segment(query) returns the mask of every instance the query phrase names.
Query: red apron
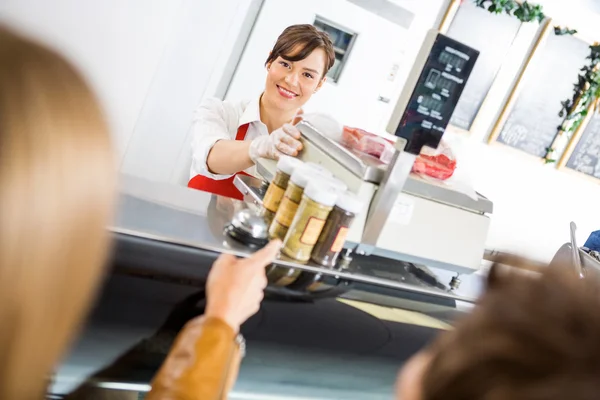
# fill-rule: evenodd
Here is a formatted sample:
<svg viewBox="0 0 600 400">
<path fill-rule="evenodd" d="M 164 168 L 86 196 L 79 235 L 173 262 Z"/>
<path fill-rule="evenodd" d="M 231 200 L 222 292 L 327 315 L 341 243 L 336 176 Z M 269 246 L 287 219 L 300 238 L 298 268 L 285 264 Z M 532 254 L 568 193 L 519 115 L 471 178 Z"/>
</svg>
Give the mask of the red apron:
<svg viewBox="0 0 600 400">
<path fill-rule="evenodd" d="M 191 188 L 207 192 L 240 200 L 243 200 L 243 195 L 235 186 L 233 182 L 236 175 L 240 174 L 241 175 L 252 176 L 242 171 L 240 171 L 229 178 L 221 180 L 212 179 L 202 175 L 197 175 L 188 182 L 188 187 Z M 244 124 L 238 128 L 235 140 L 244 140 L 250 124 Z"/>
</svg>

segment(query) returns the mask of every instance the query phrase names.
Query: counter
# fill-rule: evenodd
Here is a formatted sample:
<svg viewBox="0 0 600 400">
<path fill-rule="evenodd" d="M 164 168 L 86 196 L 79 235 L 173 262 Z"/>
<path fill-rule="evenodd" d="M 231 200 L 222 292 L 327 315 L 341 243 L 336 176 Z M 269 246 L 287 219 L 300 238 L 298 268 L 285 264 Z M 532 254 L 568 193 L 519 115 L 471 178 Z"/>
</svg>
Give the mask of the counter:
<svg viewBox="0 0 600 400">
<path fill-rule="evenodd" d="M 317 397 L 321 399 L 391 399 L 396 374 L 402 363 L 432 340 L 461 313 L 456 301 L 466 298 L 433 287 L 412 274 L 399 263 L 369 257 L 355 260 L 347 272 L 333 271 L 309 265 L 302 266 L 278 259 L 277 264 L 322 274 L 334 280 L 348 282 L 346 289 L 322 298 L 295 297 L 276 288 L 268 288 L 261 310 L 241 328 L 249 348 L 231 399 L 265 399 L 289 396 Z M 202 313 L 204 305 L 204 284 L 213 261 L 222 251 L 244 257 L 252 251 L 225 238 L 221 232 L 230 215 L 245 204 L 185 188 L 123 176 L 117 217 L 111 229 L 115 238 L 114 254 L 111 260 L 110 271 L 80 338 L 53 378 L 52 392 L 58 399 L 93 375 L 89 381 L 93 390 L 113 388 L 129 390 L 133 394 L 147 390 L 149 382 L 166 355 L 177 333 L 188 320 Z"/>
<path fill-rule="evenodd" d="M 240 257 L 246 257 L 252 253 L 251 249 L 224 235 L 223 229 L 235 212 L 247 206 L 244 202 L 225 198 L 168 184 L 152 182 L 123 175 L 119 206 L 116 222 L 111 228 L 120 242 L 147 248 L 146 255 L 154 249 L 158 252 L 171 252 L 183 258 L 199 259 L 198 264 L 205 267 L 193 267 L 171 266 L 167 269 L 157 266 L 152 273 L 175 274 L 179 277 L 203 279 L 207 273 L 206 267 L 221 253 L 228 253 Z M 273 263 L 278 266 L 314 273 L 338 281 L 343 281 L 366 288 L 369 292 L 390 294 L 391 298 L 406 297 L 427 303 L 448 305 L 458 301 L 472 303 L 475 299 L 437 288 L 418 279 L 406 270 L 409 264 L 373 256 L 355 259 L 348 268 L 342 271 L 325 268 L 312 264 L 303 265 L 282 257 Z M 149 270 L 147 264 L 139 263 L 139 268 Z"/>
</svg>

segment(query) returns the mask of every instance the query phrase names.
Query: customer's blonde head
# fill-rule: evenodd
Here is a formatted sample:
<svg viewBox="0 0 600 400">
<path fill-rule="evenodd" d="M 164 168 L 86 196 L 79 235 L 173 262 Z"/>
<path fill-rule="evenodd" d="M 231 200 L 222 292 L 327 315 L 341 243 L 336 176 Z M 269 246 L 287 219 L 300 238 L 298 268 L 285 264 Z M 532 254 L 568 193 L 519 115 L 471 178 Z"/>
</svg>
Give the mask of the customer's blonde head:
<svg viewBox="0 0 600 400">
<path fill-rule="evenodd" d="M 96 99 L 80 75 L 59 55 L 0 26 L 0 399 L 24 400 L 41 398 L 53 367 L 65 351 L 90 304 L 100 278 L 108 244 L 108 237 L 105 227 L 110 218 L 114 194 L 115 173 L 113 155 L 106 125 Z"/>
</svg>

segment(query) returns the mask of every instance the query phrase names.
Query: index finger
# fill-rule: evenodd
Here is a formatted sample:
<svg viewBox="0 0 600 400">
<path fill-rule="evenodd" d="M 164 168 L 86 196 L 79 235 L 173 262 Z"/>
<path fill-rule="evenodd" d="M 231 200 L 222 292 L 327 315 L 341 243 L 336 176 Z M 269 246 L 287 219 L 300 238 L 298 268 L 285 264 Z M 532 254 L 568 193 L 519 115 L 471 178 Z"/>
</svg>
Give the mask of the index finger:
<svg viewBox="0 0 600 400">
<path fill-rule="evenodd" d="M 272 263 L 275 259 L 280 249 L 282 244 L 280 240 L 272 240 L 269 244 L 264 247 L 256 252 L 246 260 L 249 264 L 258 268 L 263 268 Z"/>
</svg>

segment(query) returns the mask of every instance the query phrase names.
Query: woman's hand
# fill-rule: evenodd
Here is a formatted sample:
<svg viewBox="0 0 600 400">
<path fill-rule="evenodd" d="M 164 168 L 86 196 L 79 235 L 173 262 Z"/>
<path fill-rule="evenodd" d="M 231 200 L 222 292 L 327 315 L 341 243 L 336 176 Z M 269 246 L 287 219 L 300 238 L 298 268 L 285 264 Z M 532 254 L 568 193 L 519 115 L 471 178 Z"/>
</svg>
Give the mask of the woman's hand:
<svg viewBox="0 0 600 400">
<path fill-rule="evenodd" d="M 261 302 L 264 296 L 264 290 L 267 285 L 265 267 L 271 263 L 277 255 L 282 243 L 276 239 L 247 259 L 238 259 L 231 255 L 223 254 L 215 261 L 210 272 L 206 286 L 207 294 L 207 303 L 205 316 L 218 318 L 224 321 L 237 332 L 242 324 L 259 310 Z"/>
<path fill-rule="evenodd" d="M 261 136 L 253 140 L 249 149 L 249 155 L 252 161 L 256 163 L 257 159 L 261 157 L 278 160 L 281 155 L 297 156 L 302 149 L 302 144 L 300 141 L 300 132 L 294 125 L 288 124 L 284 124 L 282 127 L 274 131 L 269 136 Z"/>
</svg>

